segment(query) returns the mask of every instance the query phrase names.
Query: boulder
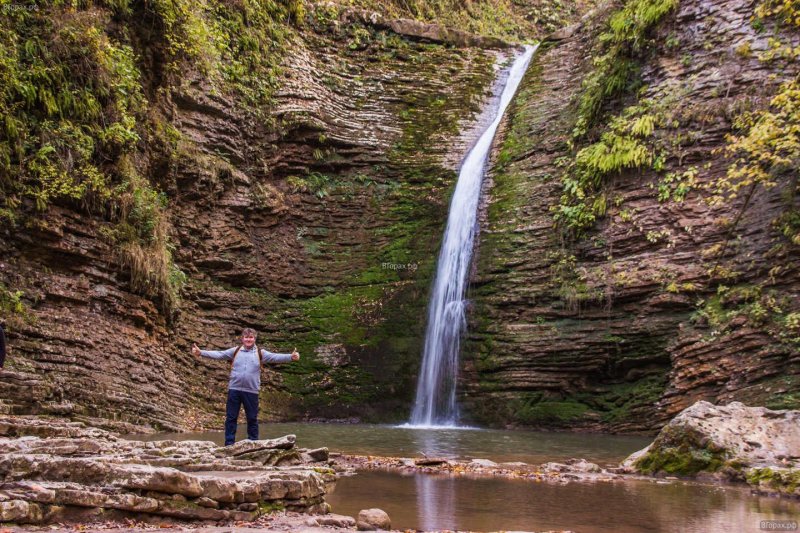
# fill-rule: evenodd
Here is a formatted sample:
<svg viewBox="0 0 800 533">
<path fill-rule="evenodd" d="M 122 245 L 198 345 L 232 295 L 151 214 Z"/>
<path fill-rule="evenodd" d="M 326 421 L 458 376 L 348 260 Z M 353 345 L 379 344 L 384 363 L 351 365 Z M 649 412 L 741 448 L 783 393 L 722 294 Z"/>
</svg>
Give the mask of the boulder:
<svg viewBox="0 0 800 533">
<path fill-rule="evenodd" d="M 391 530 L 391 522 L 387 512 L 377 508 L 372 508 L 359 511 L 356 521 L 356 526 L 358 530 L 366 531 L 371 530 Z"/>
<path fill-rule="evenodd" d="M 322 447 L 304 452 L 310 456 L 313 461 L 320 462 L 327 461 L 329 458 L 329 451 L 327 447 Z"/>
<path fill-rule="evenodd" d="M 795 494 L 800 477 L 800 411 L 772 410 L 762 407 L 748 407 L 738 402 L 717 406 L 701 400 L 680 413 L 662 429 L 652 444 L 628 457 L 622 464 L 624 471 L 648 474 L 668 474 L 682 476 L 710 475 L 725 480 L 746 481 L 757 489 L 767 492 Z"/>
</svg>

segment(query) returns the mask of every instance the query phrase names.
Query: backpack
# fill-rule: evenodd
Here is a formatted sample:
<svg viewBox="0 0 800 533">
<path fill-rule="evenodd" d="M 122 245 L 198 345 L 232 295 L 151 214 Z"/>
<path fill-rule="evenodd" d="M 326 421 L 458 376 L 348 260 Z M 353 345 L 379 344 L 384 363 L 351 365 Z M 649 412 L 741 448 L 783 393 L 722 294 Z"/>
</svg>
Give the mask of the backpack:
<svg viewBox="0 0 800 533">
<path fill-rule="evenodd" d="M 239 345 L 236 349 L 230 362 L 231 368 L 232 368 L 235 360 L 240 350 L 243 346 Z M 261 367 L 262 366 L 261 361 L 261 355 L 260 350 L 257 345 L 254 345 L 254 347 L 259 363 L 259 367 Z"/>
</svg>

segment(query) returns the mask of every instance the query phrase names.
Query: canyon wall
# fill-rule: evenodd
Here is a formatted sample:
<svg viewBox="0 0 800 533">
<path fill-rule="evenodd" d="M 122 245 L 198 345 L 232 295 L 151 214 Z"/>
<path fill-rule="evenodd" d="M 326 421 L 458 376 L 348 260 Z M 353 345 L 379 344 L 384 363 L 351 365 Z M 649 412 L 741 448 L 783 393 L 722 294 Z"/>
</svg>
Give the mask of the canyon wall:
<svg viewBox="0 0 800 533">
<path fill-rule="evenodd" d="M 331 418 L 402 419 L 407 416 L 421 347 L 426 299 L 455 172 L 492 97 L 497 68 L 513 52 L 504 43 L 408 21 L 396 25 L 374 13 L 325 7 L 308 14 L 303 25 L 271 27 L 270 32 L 287 30 L 275 79 L 233 80 L 246 86 L 218 83 L 206 64 L 208 51 L 193 56 L 198 64 L 171 61 L 169 43 L 203 46 L 184 39 L 136 3 L 129 14 L 101 7 L 34 14 L 24 28 L 72 17 L 106 35 L 98 46 L 109 42 L 136 55 L 143 100 L 133 161 L 147 183 L 97 206 L 89 201 L 54 195 L 43 209 L 9 184 L 4 191 L 19 204 L 3 222 L 0 279 L 11 352 L 0 385 L 0 407 L 5 413 L 55 415 L 133 430 L 145 428 L 181 429 L 215 426 L 223 414 L 229 364 L 190 356 L 192 342 L 210 350 L 234 346 L 243 326 L 260 331 L 259 346 L 278 352 L 301 351 L 301 361 L 264 371 L 261 418 Z M 252 105 L 250 89 L 268 81 L 276 85 L 267 106 Z M 216 68 L 225 76 L 228 58 L 224 49 Z M 145 236 L 134 240 L 120 239 L 123 230 Z M 52 28 L 54 42 L 64 28 Z"/>
<path fill-rule="evenodd" d="M 243 326 L 259 330 L 259 345 L 278 352 L 301 351 L 301 361 L 264 371 L 261 419 L 322 419 L 405 420 L 410 410 L 421 353 L 428 293 L 458 164 L 486 118 L 500 66 L 514 53 L 501 39 L 536 38 L 570 22 L 588 6 L 539 2 L 470 3 L 465 9 L 435 0 L 423 12 L 404 12 L 402 3 L 357 2 L 359 9 L 286 0 L 267 7 L 257 2 L 211 3 L 204 12 L 176 3 L 121 2 L 10 11 L 0 26 L 3 128 L 0 132 L 0 315 L 6 322 L 11 353 L 0 375 L 0 413 L 63 416 L 125 431 L 217 427 L 223 412 L 228 364 L 190 357 L 190 345 L 220 349 L 234 345 Z M 744 185 L 732 170 L 765 125 L 780 152 L 794 145 L 774 131 L 791 131 L 796 93 L 784 83 L 796 78 L 797 31 L 770 2 L 640 0 L 602 4 L 579 22 L 551 34 L 540 47 L 500 134 L 484 193 L 480 234 L 470 288 L 470 322 L 460 386 L 464 414 L 480 424 L 650 432 L 697 399 L 797 408 L 799 383 L 797 172 L 778 166 Z M 615 65 L 631 66 L 614 88 Z M 456 30 L 431 23 L 440 19 L 461 26 Z"/>
<path fill-rule="evenodd" d="M 797 224 L 785 222 L 797 217 L 797 152 L 788 168 L 771 168 L 769 184 L 733 176 L 732 165 L 746 167 L 740 151 L 728 150 L 737 135 L 751 140 L 756 116 L 777 108 L 772 96 L 788 92 L 782 84 L 797 79 L 797 64 L 770 49 L 797 50 L 797 28 L 755 15 L 758 3 L 736 0 L 698 2 L 682 0 L 642 35 L 645 39 L 635 57 L 639 74 L 603 103 L 599 122 L 586 134 L 576 133 L 593 70 L 602 68 L 603 42 L 616 42 L 612 23 L 621 6 L 608 4 L 540 48 L 511 112 L 486 190 L 481 239 L 470 294 L 473 305 L 463 381 L 463 401 L 478 422 L 633 432 L 650 432 L 699 399 L 725 403 L 734 400 L 777 408 L 797 408 L 800 388 L 797 311 L 800 307 Z M 792 126 L 778 126 L 776 136 L 791 146 Z M 581 173 L 601 183 L 593 188 L 569 179 Z M 590 213 L 592 222 L 581 225 L 569 216 Z M 655 10 L 662 2 L 629 2 Z M 637 149 L 642 155 L 639 161 L 625 159 Z M 641 24 L 642 18 L 630 17 L 629 25 Z M 742 185 L 737 195 L 730 184 Z M 570 196 L 570 185 L 580 192 Z"/>
</svg>

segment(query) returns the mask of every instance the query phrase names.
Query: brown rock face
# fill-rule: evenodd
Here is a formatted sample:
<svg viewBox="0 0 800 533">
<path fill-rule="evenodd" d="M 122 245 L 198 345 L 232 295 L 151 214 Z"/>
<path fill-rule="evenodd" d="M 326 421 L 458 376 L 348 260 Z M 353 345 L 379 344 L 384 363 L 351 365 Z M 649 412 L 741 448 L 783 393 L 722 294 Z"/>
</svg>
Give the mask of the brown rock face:
<svg viewBox="0 0 800 533">
<path fill-rule="evenodd" d="M 495 158 L 497 162 L 486 190 L 487 203 L 471 290 L 473 304 L 463 380 L 464 402 L 477 420 L 489 423 L 578 427 L 618 431 L 652 431 L 682 409 L 700 399 L 791 407 L 800 389 L 800 358 L 792 330 L 784 328 L 786 318 L 798 310 L 798 248 L 776 230 L 775 219 L 798 208 L 792 181 L 783 176 L 777 186 L 714 207 L 708 203 L 715 181 L 725 175 L 731 162 L 722 151 L 740 108 L 763 109 L 780 83 L 797 75 L 797 65 L 760 61 L 756 52 L 765 48 L 764 38 L 751 25 L 752 3 L 737 1 L 685 2 L 665 18 L 652 36 L 654 49 L 640 60 L 643 89 L 638 102 L 681 94 L 673 105 L 681 119 L 674 130 L 658 132 L 674 140 L 661 171 L 650 168 L 616 173 L 603 185 L 609 210 L 578 240 L 563 239 L 554 226 L 552 209 L 560 203 L 565 162 L 575 157 L 569 146 L 582 80 L 591 69 L 592 23 L 539 51 L 523 85 Z M 692 169 L 698 181 L 682 200 L 660 198 L 666 174 Z M 605 106 L 611 116 L 638 100 L 631 94 Z M 753 310 L 781 301 L 759 318 Z M 753 54 L 734 51 L 746 41 Z M 783 35 L 784 42 L 797 42 L 797 34 Z"/>
<path fill-rule="evenodd" d="M 254 327 L 261 333 L 258 344 L 278 353 L 299 349 L 301 361 L 264 373 L 261 418 L 362 416 L 400 418 L 407 412 L 418 362 L 427 293 L 456 165 L 474 136 L 471 127 L 491 92 L 498 52 L 409 41 L 389 31 L 359 27 L 361 41 L 350 41 L 351 25 L 297 34 L 287 55 L 270 117 L 257 119 L 234 100 L 212 89 L 201 75 L 187 70 L 180 84 L 149 95 L 150 103 L 180 133 L 180 144 L 166 163 L 153 152 L 150 178 L 167 196 L 173 260 L 188 277 L 177 316 L 169 323 L 156 303 L 133 292 L 128 271 L 103 233 L 108 223 L 103 217 L 71 205 L 52 205 L 34 224 L 0 231 L 0 282 L 9 290 L 20 291 L 27 318 L 13 317 L 9 325 L 10 353 L 0 383 L 0 412 L 60 415 L 133 432 L 148 427 L 179 429 L 219 424 L 224 407 L 228 365 L 190 357 L 192 341 L 212 350 L 234 346 L 242 327 Z M 142 58 L 158 57 L 158 52 L 140 44 Z"/>
</svg>

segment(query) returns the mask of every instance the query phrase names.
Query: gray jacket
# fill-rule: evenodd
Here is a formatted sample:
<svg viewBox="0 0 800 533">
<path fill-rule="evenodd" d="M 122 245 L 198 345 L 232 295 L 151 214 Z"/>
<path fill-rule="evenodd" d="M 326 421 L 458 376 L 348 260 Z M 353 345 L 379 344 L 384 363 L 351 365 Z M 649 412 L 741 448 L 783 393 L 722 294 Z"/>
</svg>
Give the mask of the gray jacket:
<svg viewBox="0 0 800 533">
<path fill-rule="evenodd" d="M 260 348 L 261 355 L 260 362 L 255 352 L 255 347 L 248 349 L 242 346 L 237 354 L 232 367 L 229 382 L 228 389 L 258 394 L 260 387 L 260 363 L 283 363 L 292 361 L 291 354 L 285 354 L 273 353 Z M 237 348 L 235 347 L 222 351 L 201 350 L 201 355 L 207 358 L 231 361 Z"/>
</svg>

